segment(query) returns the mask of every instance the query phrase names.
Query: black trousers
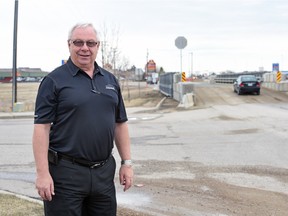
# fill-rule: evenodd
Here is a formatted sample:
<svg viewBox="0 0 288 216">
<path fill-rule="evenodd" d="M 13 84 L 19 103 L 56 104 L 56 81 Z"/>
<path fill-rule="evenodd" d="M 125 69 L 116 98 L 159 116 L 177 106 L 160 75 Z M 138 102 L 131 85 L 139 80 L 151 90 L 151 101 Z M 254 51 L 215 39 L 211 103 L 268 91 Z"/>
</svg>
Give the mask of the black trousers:
<svg viewBox="0 0 288 216">
<path fill-rule="evenodd" d="M 44 201 L 44 206 L 45 216 L 116 216 L 116 211 L 117 207 L 115 189 L 114 180 L 116 165 L 114 157 L 111 156 L 108 162 L 102 167 L 91 169 L 91 168 L 82 166 L 68 161 L 62 160 L 59 161 L 58 165 L 49 164 L 49 169 L 54 182 L 55 194 L 52 199 L 52 201 Z"/>
</svg>

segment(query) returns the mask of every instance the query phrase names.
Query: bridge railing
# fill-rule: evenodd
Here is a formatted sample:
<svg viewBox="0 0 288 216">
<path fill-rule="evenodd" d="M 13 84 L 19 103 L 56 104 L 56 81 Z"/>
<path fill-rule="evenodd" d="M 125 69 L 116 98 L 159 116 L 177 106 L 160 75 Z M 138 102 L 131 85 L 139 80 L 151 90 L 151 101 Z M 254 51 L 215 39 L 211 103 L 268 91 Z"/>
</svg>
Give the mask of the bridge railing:
<svg viewBox="0 0 288 216">
<path fill-rule="evenodd" d="M 221 74 L 217 75 L 211 79 L 211 81 L 217 83 L 231 84 L 239 77 L 237 76 L 244 75 L 255 75 L 259 80 L 263 80 L 263 74 L 267 73 L 271 73 L 270 72 L 264 71 L 260 72 L 249 72 L 233 73 Z"/>
</svg>

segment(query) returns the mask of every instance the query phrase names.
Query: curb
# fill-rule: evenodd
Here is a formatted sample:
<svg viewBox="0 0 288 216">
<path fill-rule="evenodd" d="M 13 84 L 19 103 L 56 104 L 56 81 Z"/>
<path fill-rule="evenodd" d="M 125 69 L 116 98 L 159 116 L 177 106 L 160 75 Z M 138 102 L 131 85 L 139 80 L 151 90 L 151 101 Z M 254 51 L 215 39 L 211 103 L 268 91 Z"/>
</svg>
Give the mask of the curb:
<svg viewBox="0 0 288 216">
<path fill-rule="evenodd" d="M 28 200 L 26 201 L 32 202 L 43 205 L 43 201 L 39 200 L 40 199 L 32 198 L 27 196 L 21 195 L 14 193 L 2 190 L 0 190 L 0 194 L 2 194 L 11 195 L 21 199 Z"/>
<path fill-rule="evenodd" d="M 30 112 L 11 112 L 7 113 L 3 112 L 0 112 L 0 119 L 21 119 L 30 118 L 34 118 L 34 113 Z"/>
<path fill-rule="evenodd" d="M 162 105 L 166 99 L 168 97 L 163 97 L 161 101 L 156 105 L 156 109 L 160 109 Z"/>
</svg>

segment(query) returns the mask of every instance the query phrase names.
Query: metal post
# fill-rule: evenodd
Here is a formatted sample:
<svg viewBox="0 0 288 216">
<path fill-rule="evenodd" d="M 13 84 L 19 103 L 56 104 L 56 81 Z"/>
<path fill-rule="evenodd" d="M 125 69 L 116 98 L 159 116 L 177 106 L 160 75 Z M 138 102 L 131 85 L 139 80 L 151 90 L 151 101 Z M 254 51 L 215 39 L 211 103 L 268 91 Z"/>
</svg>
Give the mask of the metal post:
<svg viewBox="0 0 288 216">
<path fill-rule="evenodd" d="M 13 62 L 12 79 L 12 111 L 14 111 L 14 105 L 17 101 L 17 35 L 18 17 L 18 0 L 15 0 L 14 20 L 14 26 L 13 43 Z"/>
<path fill-rule="evenodd" d="M 180 73 L 184 72 L 182 70 L 182 49 L 180 49 Z"/>
</svg>

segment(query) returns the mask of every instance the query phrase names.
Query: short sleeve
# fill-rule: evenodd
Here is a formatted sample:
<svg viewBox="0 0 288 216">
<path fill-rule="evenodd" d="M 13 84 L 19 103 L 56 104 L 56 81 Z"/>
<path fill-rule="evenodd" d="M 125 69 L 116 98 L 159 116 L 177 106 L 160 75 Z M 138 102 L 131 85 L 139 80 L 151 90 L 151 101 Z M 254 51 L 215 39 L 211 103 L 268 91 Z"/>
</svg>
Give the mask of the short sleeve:
<svg viewBox="0 0 288 216">
<path fill-rule="evenodd" d="M 57 105 L 57 96 L 56 85 L 54 81 L 49 77 L 45 77 L 42 81 L 39 87 L 38 92 L 36 99 L 35 108 L 34 123 L 37 124 L 41 124 L 50 123 L 54 121 L 55 120 Z"/>
</svg>

